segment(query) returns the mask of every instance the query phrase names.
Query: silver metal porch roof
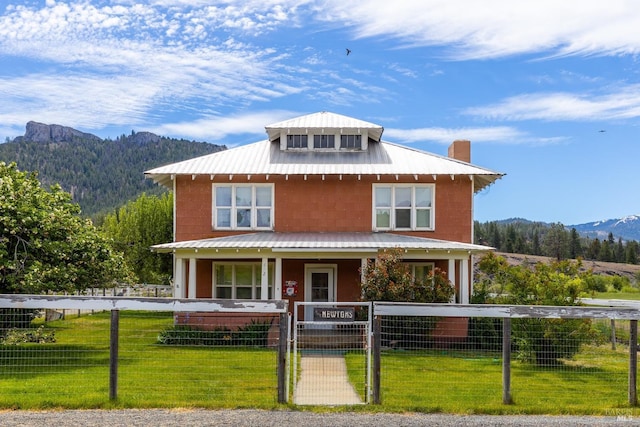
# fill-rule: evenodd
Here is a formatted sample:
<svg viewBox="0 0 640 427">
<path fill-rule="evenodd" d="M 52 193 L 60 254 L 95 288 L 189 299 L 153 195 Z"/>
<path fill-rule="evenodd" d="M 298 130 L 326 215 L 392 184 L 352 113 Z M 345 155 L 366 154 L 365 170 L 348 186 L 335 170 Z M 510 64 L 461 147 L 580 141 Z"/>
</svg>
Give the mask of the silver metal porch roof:
<svg viewBox="0 0 640 427">
<path fill-rule="evenodd" d="M 376 251 L 380 249 L 400 248 L 410 250 L 459 251 L 476 253 L 489 251 L 494 248 L 485 246 L 459 242 L 409 236 L 390 233 L 348 233 L 295 233 L 259 232 L 215 238 L 176 242 L 151 246 L 152 250 L 159 252 L 170 252 L 174 250 L 234 249 L 269 249 L 275 252 L 310 250 L 321 252 L 342 251 L 348 250 L 359 251 Z"/>
<path fill-rule="evenodd" d="M 473 179 L 475 192 L 479 191 L 505 174 L 497 172 L 454 159 L 386 142 L 370 143 L 367 151 L 281 151 L 278 142 L 262 141 L 156 168 L 146 171 L 145 175 L 161 185 L 172 188 L 172 178 L 176 175 L 403 175 L 421 176 L 420 175 L 444 176 L 466 175 Z"/>
</svg>

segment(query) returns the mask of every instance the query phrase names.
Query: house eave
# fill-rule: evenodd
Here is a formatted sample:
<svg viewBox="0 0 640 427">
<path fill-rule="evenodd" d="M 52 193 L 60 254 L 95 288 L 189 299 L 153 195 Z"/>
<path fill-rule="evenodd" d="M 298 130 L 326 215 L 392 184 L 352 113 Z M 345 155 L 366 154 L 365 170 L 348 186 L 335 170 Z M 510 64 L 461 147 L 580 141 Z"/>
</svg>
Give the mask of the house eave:
<svg viewBox="0 0 640 427">
<path fill-rule="evenodd" d="M 202 255 L 219 256 L 227 255 L 240 256 L 244 255 L 263 256 L 266 252 L 279 255 L 288 254 L 294 256 L 298 254 L 308 255 L 313 254 L 333 254 L 341 256 L 359 254 L 363 256 L 376 255 L 380 250 L 399 248 L 404 249 L 408 254 L 435 257 L 467 257 L 472 254 L 488 252 L 495 248 L 474 244 L 386 233 L 289 233 L 257 232 L 216 238 L 177 242 L 155 245 L 150 248 L 158 253 L 198 253 Z"/>
</svg>

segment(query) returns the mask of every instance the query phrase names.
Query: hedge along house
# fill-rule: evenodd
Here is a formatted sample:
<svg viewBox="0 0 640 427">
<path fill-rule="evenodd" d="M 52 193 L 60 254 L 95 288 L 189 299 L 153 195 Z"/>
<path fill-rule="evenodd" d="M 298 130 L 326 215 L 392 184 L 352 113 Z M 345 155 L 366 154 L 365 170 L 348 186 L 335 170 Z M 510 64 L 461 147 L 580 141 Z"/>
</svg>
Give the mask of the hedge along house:
<svg viewBox="0 0 640 427">
<path fill-rule="evenodd" d="M 361 268 L 385 249 L 402 248 L 415 275 L 422 275 L 435 266 L 444 270 L 455 287 L 455 302 L 468 303 L 472 288 L 472 256 L 492 249 L 473 243 L 473 195 L 504 175 L 470 164 L 470 141 L 456 141 L 449 147 L 448 158 L 382 141 L 383 126 L 328 112 L 319 112 L 266 126 L 266 140 L 146 171 L 145 175 L 174 192 L 174 242 L 152 246 L 154 251 L 174 253 L 174 295 L 179 298 L 256 299 L 288 299 L 292 308 L 294 301 L 356 301 L 360 298 Z"/>
</svg>

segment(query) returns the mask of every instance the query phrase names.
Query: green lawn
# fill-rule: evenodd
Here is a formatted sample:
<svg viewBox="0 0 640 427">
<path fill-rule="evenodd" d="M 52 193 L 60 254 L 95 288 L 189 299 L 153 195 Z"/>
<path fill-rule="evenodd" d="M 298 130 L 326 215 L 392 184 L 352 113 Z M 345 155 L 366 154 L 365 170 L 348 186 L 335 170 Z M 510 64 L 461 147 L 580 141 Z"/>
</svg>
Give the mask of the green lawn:
<svg viewBox="0 0 640 427">
<path fill-rule="evenodd" d="M 637 414 L 636 409 L 627 405 L 627 394 L 628 350 L 620 347 L 614 352 L 607 346 L 586 347 L 574 360 L 553 368 L 541 368 L 512 360 L 511 381 L 512 405 L 502 404 L 502 362 L 500 354 L 488 354 L 459 351 L 387 351 L 382 353 L 381 386 L 382 410 L 395 412 L 400 411 L 499 414 L 587 414 L 610 415 L 622 411 L 628 415 Z M 357 358 L 348 358 L 347 361 L 357 363 Z"/>
<path fill-rule="evenodd" d="M 122 312 L 120 321 L 118 401 L 109 402 L 109 313 L 77 316 L 49 323 L 47 327 L 55 330 L 57 342 L 50 344 L 26 344 L 15 346 L 0 346 L 0 408 L 40 409 L 55 408 L 106 408 L 151 407 L 254 408 L 269 409 L 287 407 L 277 403 L 276 351 L 272 349 L 257 348 L 168 346 L 157 344 L 158 333 L 173 324 L 172 313 Z M 353 410 L 402 412 L 407 411 L 460 413 L 518 414 L 525 413 L 622 415 L 637 416 L 637 410 L 627 405 L 628 348 L 620 343 L 615 351 L 606 342 L 601 345 L 585 346 L 574 359 L 554 368 L 540 368 L 513 360 L 511 390 L 514 404 L 502 404 L 502 365 L 500 354 L 456 350 L 384 351 L 382 355 L 381 388 L 382 405 L 366 405 L 348 409 Z M 363 352 L 345 354 L 351 380 L 364 400 L 365 360 Z"/>
<path fill-rule="evenodd" d="M 637 292 L 607 292 L 595 293 L 592 298 L 601 299 L 609 299 L 632 300 L 640 300 L 640 292 L 636 291 Z"/>
<path fill-rule="evenodd" d="M 173 324 L 172 313 L 156 313 L 122 312 L 120 319 L 120 327 L 118 381 L 118 401 L 109 402 L 109 335 L 110 313 L 103 313 L 50 322 L 47 326 L 56 330 L 56 344 L 24 344 L 17 346 L 0 346 L 0 408 L 42 409 L 56 407 L 81 408 L 138 407 L 186 407 L 229 408 L 248 407 L 271 408 L 277 405 L 276 351 L 268 349 L 258 349 L 190 347 L 160 345 L 156 343 L 159 331 Z"/>
</svg>

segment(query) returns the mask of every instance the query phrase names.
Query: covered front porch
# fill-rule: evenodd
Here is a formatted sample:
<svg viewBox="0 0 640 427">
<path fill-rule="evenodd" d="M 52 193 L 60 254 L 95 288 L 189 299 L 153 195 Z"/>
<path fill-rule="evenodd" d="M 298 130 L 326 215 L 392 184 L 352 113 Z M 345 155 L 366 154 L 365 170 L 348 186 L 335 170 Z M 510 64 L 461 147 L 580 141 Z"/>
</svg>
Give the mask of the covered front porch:
<svg viewBox="0 0 640 427">
<path fill-rule="evenodd" d="M 221 237 L 155 245 L 151 248 L 158 252 L 174 253 L 174 295 L 178 298 L 194 299 L 201 298 L 273 300 L 288 299 L 292 308 L 294 301 L 354 301 L 359 299 L 363 267 L 385 249 L 401 248 L 405 251 L 404 261 L 418 269 L 422 268 L 437 267 L 447 272 L 448 279 L 455 285 L 455 303 L 468 304 L 472 290 L 472 258 L 475 254 L 487 252 L 493 248 L 471 244 L 387 233 L 293 233 L 260 232 L 232 235 Z"/>
</svg>

